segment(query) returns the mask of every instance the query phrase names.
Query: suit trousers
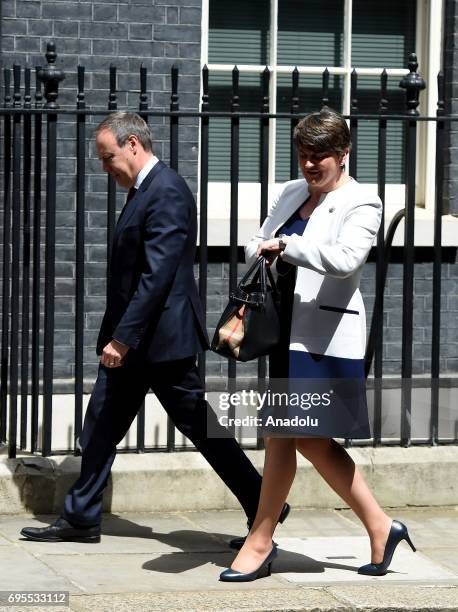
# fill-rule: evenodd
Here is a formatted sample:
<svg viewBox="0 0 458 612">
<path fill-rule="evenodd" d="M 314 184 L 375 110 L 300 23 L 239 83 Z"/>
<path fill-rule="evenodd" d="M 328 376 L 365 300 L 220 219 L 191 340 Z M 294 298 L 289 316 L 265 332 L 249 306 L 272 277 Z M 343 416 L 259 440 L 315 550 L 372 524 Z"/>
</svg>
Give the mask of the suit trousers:
<svg viewBox="0 0 458 612">
<path fill-rule="evenodd" d="M 80 476 L 66 495 L 62 516 L 75 526 L 91 526 L 100 524 L 102 509 L 102 498 L 116 454 L 116 446 L 124 437 L 141 406 L 148 391 L 152 390 L 179 431 L 189 438 L 239 501 L 248 517 L 255 518 L 261 487 L 261 477 L 239 446 L 235 439 L 228 436 L 227 431 L 219 424 L 213 411 L 204 398 L 204 393 L 194 357 L 168 362 L 150 363 L 135 351 L 131 350 L 127 353 L 123 367 L 110 369 L 100 364 L 97 379 L 87 409 L 80 441 L 82 456 Z M 220 431 L 221 437 L 207 438 L 207 426 L 212 433 Z"/>
</svg>

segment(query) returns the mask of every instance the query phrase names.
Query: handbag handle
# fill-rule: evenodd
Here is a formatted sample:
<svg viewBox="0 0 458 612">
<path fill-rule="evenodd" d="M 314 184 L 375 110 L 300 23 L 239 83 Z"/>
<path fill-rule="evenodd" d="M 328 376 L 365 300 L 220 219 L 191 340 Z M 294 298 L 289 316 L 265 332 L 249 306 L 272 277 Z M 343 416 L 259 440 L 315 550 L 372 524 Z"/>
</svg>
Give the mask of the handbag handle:
<svg viewBox="0 0 458 612">
<path fill-rule="evenodd" d="M 267 277 L 269 280 L 271 288 L 276 300 L 278 296 L 277 288 L 270 268 L 266 266 L 266 261 L 265 257 L 261 255 L 251 266 L 242 279 L 237 287 L 236 291 L 231 293 L 230 299 L 234 301 L 260 307 L 264 303 L 267 293 Z M 256 292 L 256 294 L 250 294 L 244 291 L 244 287 L 248 282 L 253 273 L 254 272 L 253 281 L 259 276 L 260 280 L 260 292 Z"/>
</svg>

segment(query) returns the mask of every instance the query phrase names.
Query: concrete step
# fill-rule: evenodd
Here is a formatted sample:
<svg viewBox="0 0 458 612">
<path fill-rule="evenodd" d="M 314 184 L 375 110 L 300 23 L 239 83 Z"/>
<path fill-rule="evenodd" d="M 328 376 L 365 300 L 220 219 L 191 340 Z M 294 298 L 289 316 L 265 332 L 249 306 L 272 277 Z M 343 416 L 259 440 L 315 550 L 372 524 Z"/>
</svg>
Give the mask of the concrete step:
<svg viewBox="0 0 458 612">
<path fill-rule="evenodd" d="M 234 509 L 239 507 L 238 502 L 199 453 L 187 451 L 171 453 L 117 454 L 109 484 L 104 496 L 104 510 L 114 512 L 146 512 L 215 509 Z M 410 447 L 353 448 L 349 451 L 381 505 L 387 507 L 414 506 L 437 506 L 458 504 L 458 446 Z M 36 513 L 59 513 L 67 489 L 79 475 L 80 459 L 72 456 L 45 457 L 25 455 L 16 459 L 0 458 L 0 514 L 12 514 L 30 511 Z M 295 507 L 341 508 L 346 506 L 321 478 L 310 463 L 298 455 L 298 470 L 288 501 Z M 247 454 L 261 473 L 264 457 L 264 451 L 248 451 Z"/>
</svg>

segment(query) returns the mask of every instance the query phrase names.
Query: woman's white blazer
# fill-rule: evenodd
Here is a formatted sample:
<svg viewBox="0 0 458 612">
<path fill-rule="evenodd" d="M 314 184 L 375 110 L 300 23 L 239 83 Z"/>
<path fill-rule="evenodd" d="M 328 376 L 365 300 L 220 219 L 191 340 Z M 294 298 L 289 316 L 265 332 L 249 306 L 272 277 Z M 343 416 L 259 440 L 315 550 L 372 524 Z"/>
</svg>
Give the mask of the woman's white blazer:
<svg viewBox="0 0 458 612">
<path fill-rule="evenodd" d="M 362 268 L 376 237 L 381 218 L 382 204 L 379 198 L 353 179 L 340 188 L 322 195 L 318 205 L 313 212 L 302 235 L 292 234 L 283 253 L 283 260 L 298 266 L 295 287 L 290 343 L 290 349 L 353 359 L 362 359 L 365 353 L 366 335 L 365 309 L 359 287 Z M 273 238 L 278 230 L 304 202 L 309 194 L 307 182 L 303 178 L 285 184 L 274 202 L 269 214 L 258 232 L 245 248 L 247 261 L 254 260 L 258 244 L 262 241 Z"/>
</svg>

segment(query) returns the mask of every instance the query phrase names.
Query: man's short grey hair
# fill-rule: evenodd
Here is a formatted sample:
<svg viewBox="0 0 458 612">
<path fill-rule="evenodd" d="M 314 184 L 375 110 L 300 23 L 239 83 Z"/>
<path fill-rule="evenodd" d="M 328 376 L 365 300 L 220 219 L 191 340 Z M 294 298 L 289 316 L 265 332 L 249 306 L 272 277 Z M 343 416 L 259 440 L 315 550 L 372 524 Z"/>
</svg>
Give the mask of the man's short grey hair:
<svg viewBox="0 0 458 612">
<path fill-rule="evenodd" d="M 129 136 L 134 135 L 138 139 L 145 151 L 153 152 L 152 134 L 147 124 L 138 114 L 129 112 L 115 112 L 106 117 L 97 127 L 95 132 L 96 136 L 101 132 L 105 130 L 110 130 L 116 138 L 117 143 L 119 147 L 123 147 L 128 140 Z"/>
</svg>

